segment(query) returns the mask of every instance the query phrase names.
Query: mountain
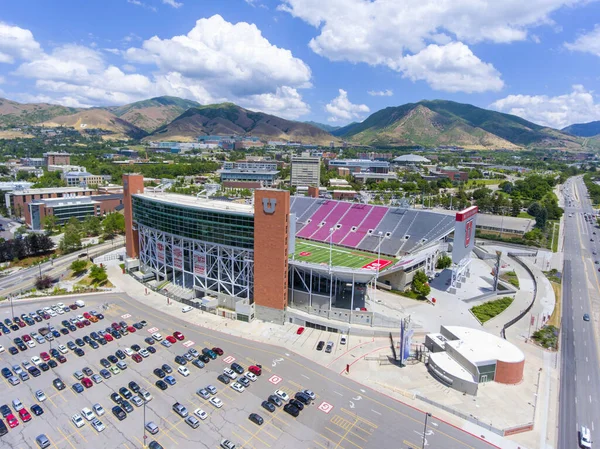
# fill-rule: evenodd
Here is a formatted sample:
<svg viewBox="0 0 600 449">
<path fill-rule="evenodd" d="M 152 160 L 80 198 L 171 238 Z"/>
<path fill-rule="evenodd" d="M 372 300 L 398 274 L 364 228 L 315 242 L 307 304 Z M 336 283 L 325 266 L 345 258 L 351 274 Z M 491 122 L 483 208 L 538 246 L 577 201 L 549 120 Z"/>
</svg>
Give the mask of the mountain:
<svg viewBox="0 0 600 449">
<path fill-rule="evenodd" d="M 578 124 L 574 124 L 566 127 L 562 129 L 562 131 L 571 134 L 575 136 L 584 137 L 591 137 L 600 135 L 600 121 L 593 121 L 593 122 Z"/>
<path fill-rule="evenodd" d="M 44 103 L 35 104 L 23 104 L 2 98 L 0 98 L 0 127 L 3 126 L 9 127 L 35 124 L 43 122 L 57 116 L 72 114 L 82 110 L 63 106 Z"/>
<path fill-rule="evenodd" d="M 362 122 L 351 124 L 335 131 L 334 134 L 357 143 L 375 145 L 416 145 L 430 147 L 442 145 L 453 145 L 476 149 L 497 148 L 515 149 L 523 147 L 571 149 L 580 149 L 582 140 L 565 133 L 538 125 L 516 116 L 480 108 L 471 105 L 442 100 L 433 100 L 407 104 L 396 107 L 389 107 L 374 113 Z"/>
<path fill-rule="evenodd" d="M 341 128 L 340 126 L 333 126 L 326 124 L 321 123 L 312 121 L 306 121 L 303 123 L 308 124 L 314 126 L 323 130 L 329 133 L 332 133 L 337 130 Z"/>
<path fill-rule="evenodd" d="M 190 108 L 200 106 L 200 104 L 194 101 L 170 96 L 162 96 L 136 102 L 122 106 L 104 108 L 113 113 L 118 117 L 150 133 L 160 127 L 169 123 Z"/>
<path fill-rule="evenodd" d="M 300 140 L 305 143 L 328 145 L 333 138 L 330 134 L 312 125 L 304 123 L 286 120 L 275 116 L 259 112 L 254 112 L 231 103 L 221 103 L 223 104 L 208 105 L 189 109 L 170 123 L 161 127 L 144 140 L 168 140 L 191 141 L 202 135 L 244 135 L 260 137 L 265 140 Z"/>
<path fill-rule="evenodd" d="M 50 127 L 71 127 L 80 132 L 85 132 L 90 129 L 100 129 L 105 131 L 109 131 L 112 135 L 109 137 L 120 139 L 126 138 L 139 139 L 145 137 L 148 133 L 142 129 L 118 117 L 110 111 L 100 108 L 90 108 L 73 114 L 57 116 L 42 123 L 43 126 Z"/>
</svg>

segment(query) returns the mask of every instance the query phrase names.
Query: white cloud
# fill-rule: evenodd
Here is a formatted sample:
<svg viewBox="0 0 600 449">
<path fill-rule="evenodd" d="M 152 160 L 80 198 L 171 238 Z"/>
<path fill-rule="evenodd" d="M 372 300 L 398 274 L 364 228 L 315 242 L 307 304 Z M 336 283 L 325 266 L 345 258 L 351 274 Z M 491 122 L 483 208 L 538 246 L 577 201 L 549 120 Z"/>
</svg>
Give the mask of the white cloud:
<svg viewBox="0 0 600 449">
<path fill-rule="evenodd" d="M 575 123 L 584 123 L 600 119 L 600 103 L 596 102 L 592 91 L 588 91 L 581 85 L 573 85 L 571 93 L 552 97 L 544 95 L 510 95 L 491 104 L 490 107 L 499 111 L 513 114 L 542 125 L 560 129 Z"/>
<path fill-rule="evenodd" d="M 309 43 L 310 48 L 316 53 L 333 61 L 346 61 L 384 66 L 402 72 L 402 61 L 405 56 L 418 54 L 432 44 L 445 45 L 455 42 L 474 43 L 485 41 L 496 43 L 506 43 L 528 39 L 530 28 L 553 24 L 551 14 L 563 6 L 573 6 L 584 4 L 589 0 L 453 0 L 449 1 L 429 0 L 327 0 L 283 0 L 279 8 L 315 27 L 319 32 Z"/>
<path fill-rule="evenodd" d="M 118 49 L 114 48 L 104 48 L 103 51 L 116 55 L 120 55 L 121 53 L 122 52 Z"/>
<path fill-rule="evenodd" d="M 464 43 L 455 42 L 441 46 L 432 43 L 417 54 L 404 57 L 399 64 L 404 77 L 411 79 L 412 81 L 425 80 L 433 89 L 451 92 L 464 92 L 471 93 L 475 92 L 496 91 L 502 89 L 504 84 L 499 73 L 491 64 L 482 62 Z"/>
<path fill-rule="evenodd" d="M 139 6 L 143 8 L 148 9 L 154 12 L 158 11 L 157 10 L 157 8 L 139 0 L 127 0 L 127 2 L 134 5 Z"/>
<path fill-rule="evenodd" d="M 5 82 L 5 78 L 2 76 L 0 76 L 0 84 L 3 84 Z"/>
<path fill-rule="evenodd" d="M 597 56 L 600 56 L 600 25 L 596 25 L 593 30 L 588 33 L 584 34 L 580 36 L 572 43 L 565 43 L 565 47 L 573 51 L 577 51 L 590 53 Z"/>
<path fill-rule="evenodd" d="M 387 90 L 377 91 L 368 91 L 368 94 L 371 96 L 393 96 L 393 91 L 390 89 L 385 89 Z"/>
<path fill-rule="evenodd" d="M 178 8 L 184 5 L 183 4 L 174 0 L 162 0 L 162 3 L 173 7 L 174 8 Z"/>
<path fill-rule="evenodd" d="M 129 72 L 134 72 L 138 69 L 133 65 L 129 64 L 124 64 L 122 67 L 123 70 Z"/>
<path fill-rule="evenodd" d="M 332 122 L 345 121 L 362 118 L 363 113 L 368 113 L 370 110 L 368 106 L 364 104 L 353 104 L 348 100 L 348 96 L 346 91 L 342 89 L 339 89 L 339 95 L 326 105 L 325 109 L 330 115 L 328 121 Z"/>
<path fill-rule="evenodd" d="M 0 22 L 0 63 L 13 63 L 19 59 L 31 59 L 41 52 L 40 44 L 34 39 L 33 35 L 29 30 L 7 24 Z"/>
<path fill-rule="evenodd" d="M 276 93 L 268 93 L 249 96 L 241 101 L 241 105 L 249 109 L 258 110 L 285 118 L 290 119 L 296 119 L 310 112 L 310 108 L 302 99 L 301 95 L 293 88 L 285 86 L 277 88 Z"/>
</svg>

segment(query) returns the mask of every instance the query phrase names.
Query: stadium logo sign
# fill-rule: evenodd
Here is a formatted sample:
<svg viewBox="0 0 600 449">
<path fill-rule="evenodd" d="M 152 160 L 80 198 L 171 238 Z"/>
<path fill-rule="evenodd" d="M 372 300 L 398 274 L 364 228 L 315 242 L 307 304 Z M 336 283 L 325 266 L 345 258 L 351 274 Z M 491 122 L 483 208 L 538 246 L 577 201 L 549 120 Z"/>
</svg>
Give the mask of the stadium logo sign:
<svg viewBox="0 0 600 449">
<path fill-rule="evenodd" d="M 466 249 L 468 247 L 471 241 L 471 237 L 473 226 L 473 220 L 469 220 L 466 224 L 465 235 L 465 240 L 464 244 Z"/>
<path fill-rule="evenodd" d="M 263 204 L 263 211 L 267 214 L 272 214 L 274 213 L 277 201 L 275 198 L 263 198 L 262 202 Z"/>
</svg>

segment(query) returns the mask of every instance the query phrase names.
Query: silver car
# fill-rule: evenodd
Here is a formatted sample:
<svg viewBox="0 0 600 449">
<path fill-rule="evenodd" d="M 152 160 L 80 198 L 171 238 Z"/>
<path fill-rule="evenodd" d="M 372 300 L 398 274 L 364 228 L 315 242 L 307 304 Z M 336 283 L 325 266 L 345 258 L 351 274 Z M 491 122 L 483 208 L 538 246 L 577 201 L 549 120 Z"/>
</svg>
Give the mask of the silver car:
<svg viewBox="0 0 600 449">
<path fill-rule="evenodd" d="M 130 400 L 135 406 L 140 407 L 144 404 L 144 402 L 139 396 L 135 395 L 133 396 L 132 396 Z"/>
<path fill-rule="evenodd" d="M 104 424 L 99 420 L 99 419 L 95 418 L 91 421 L 91 426 L 98 432 L 102 432 L 105 428 Z"/>
<path fill-rule="evenodd" d="M 196 428 L 199 426 L 200 422 L 195 416 L 191 415 L 189 415 L 185 420 L 186 423 L 191 427 L 195 429 Z"/>
<path fill-rule="evenodd" d="M 205 389 L 201 389 L 197 390 L 196 394 L 204 399 L 209 399 L 210 397 L 210 393 Z"/>
</svg>

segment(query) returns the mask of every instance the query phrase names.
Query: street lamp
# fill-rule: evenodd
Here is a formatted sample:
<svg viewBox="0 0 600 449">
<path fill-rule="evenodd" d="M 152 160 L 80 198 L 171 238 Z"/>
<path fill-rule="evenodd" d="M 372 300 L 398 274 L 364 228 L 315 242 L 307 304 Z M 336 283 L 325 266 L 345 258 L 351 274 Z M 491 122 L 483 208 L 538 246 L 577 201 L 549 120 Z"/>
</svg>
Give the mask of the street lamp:
<svg viewBox="0 0 600 449">
<path fill-rule="evenodd" d="M 373 294 L 373 300 L 375 303 L 376 295 L 378 278 L 380 269 L 381 247 L 381 246 L 383 235 L 382 231 L 379 231 L 378 234 L 379 243 L 378 246 L 378 256 L 377 260 L 376 269 L 375 284 Z"/>
<path fill-rule="evenodd" d="M 146 420 L 146 401 L 144 398 L 143 411 L 143 447 L 146 447 L 146 426 L 145 428 Z"/>
<path fill-rule="evenodd" d="M 10 295 L 9 298 L 10 298 L 11 310 L 13 322 L 14 322 L 14 316 L 13 299 L 13 295 Z"/>
<path fill-rule="evenodd" d="M 429 417 L 430 418 L 432 416 L 431 413 L 425 413 L 425 417 L 423 433 L 422 445 L 422 449 L 424 449 L 425 445 L 425 439 L 427 427 L 427 422 Z"/>
<path fill-rule="evenodd" d="M 331 271 L 332 263 L 332 240 L 333 234 L 336 230 L 337 229 L 333 227 L 331 228 L 330 229 L 329 242 L 330 242 L 329 261 L 329 268 Z"/>
</svg>

